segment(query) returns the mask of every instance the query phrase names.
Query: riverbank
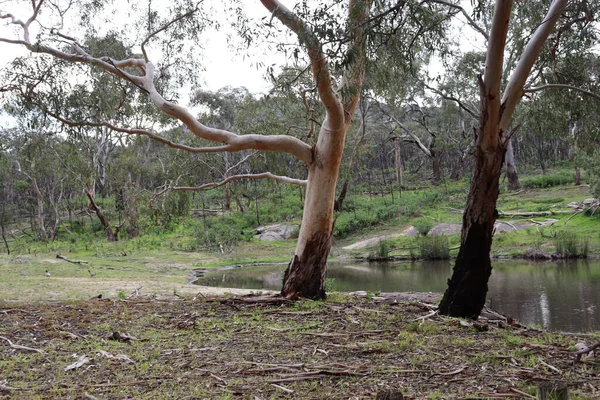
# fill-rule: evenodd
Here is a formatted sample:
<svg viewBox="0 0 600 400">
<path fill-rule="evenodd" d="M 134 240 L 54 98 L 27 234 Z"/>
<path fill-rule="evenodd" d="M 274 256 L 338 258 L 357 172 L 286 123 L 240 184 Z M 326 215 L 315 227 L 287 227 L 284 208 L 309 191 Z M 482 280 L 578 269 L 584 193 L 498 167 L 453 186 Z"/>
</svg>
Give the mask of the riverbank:
<svg viewBox="0 0 600 400">
<path fill-rule="evenodd" d="M 424 301 L 375 298 L 370 300 L 336 294 L 324 302 L 303 301 L 296 303 L 253 297 L 213 297 L 201 295 L 186 299 L 158 300 L 138 295 L 123 299 L 91 299 L 86 301 L 39 304 L 0 304 L 2 324 L 0 344 L 1 364 L 0 398 L 40 399 L 173 398 L 369 398 L 401 391 L 405 399 L 522 398 L 535 396 L 539 383 L 562 381 L 568 383 L 572 399 L 596 399 L 600 394 L 600 366 L 595 358 L 584 358 L 575 363 L 577 345 L 590 345 L 600 340 L 600 336 L 554 334 L 521 326 L 492 313 L 475 323 L 435 315 L 433 305 Z"/>
</svg>

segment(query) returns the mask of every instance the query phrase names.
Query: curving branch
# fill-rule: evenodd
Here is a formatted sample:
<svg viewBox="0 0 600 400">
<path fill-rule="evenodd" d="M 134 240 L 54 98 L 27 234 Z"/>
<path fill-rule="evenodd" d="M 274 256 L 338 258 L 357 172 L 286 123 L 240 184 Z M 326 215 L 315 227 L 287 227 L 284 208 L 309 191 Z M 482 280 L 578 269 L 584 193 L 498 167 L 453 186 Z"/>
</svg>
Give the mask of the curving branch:
<svg viewBox="0 0 600 400">
<path fill-rule="evenodd" d="M 192 152 L 218 152 L 222 151 L 233 152 L 252 149 L 257 150 L 284 152 L 295 156 L 308 166 L 313 160 L 313 154 L 311 146 L 294 137 L 283 135 L 273 135 L 269 136 L 257 134 L 239 135 L 226 130 L 217 129 L 206 126 L 199 121 L 186 109 L 163 98 L 154 85 L 154 64 L 143 59 L 131 58 L 120 60 L 116 60 L 109 57 L 94 57 L 87 53 L 77 41 L 54 30 L 54 34 L 70 41 L 74 52 L 68 52 L 37 43 L 32 43 L 29 38 L 29 25 L 36 19 L 43 0 L 38 3 L 32 0 L 33 14 L 25 23 L 17 19 L 11 14 L 0 14 L 1 19 L 10 19 L 10 23 L 21 27 L 23 31 L 23 40 L 0 38 L 4 42 L 23 45 L 31 52 L 47 54 L 66 61 L 89 64 L 101 68 L 107 72 L 133 83 L 146 92 L 153 103 L 160 111 L 181 121 L 195 135 L 203 139 L 222 144 L 222 146 L 195 148 L 175 143 L 147 130 L 120 128 L 108 123 L 99 123 L 94 126 L 105 126 L 119 132 L 144 135 L 173 147 Z M 72 122 L 54 114 L 55 118 L 70 125 L 93 126 L 95 124 Z M 327 62 L 321 57 L 321 63 L 328 77 Z M 325 79 L 326 84 L 334 99 L 335 95 L 331 91 L 329 79 Z M 341 107 L 336 99 L 337 104 Z"/>
<path fill-rule="evenodd" d="M 469 25 L 483 36 L 487 40 L 489 40 L 489 36 L 486 31 L 477 24 L 469 15 L 464 8 L 457 4 L 454 4 L 450 2 L 442 0 L 423 0 L 422 3 L 435 3 L 453 8 L 461 12 L 466 19 Z"/>
<path fill-rule="evenodd" d="M 592 97 L 600 101 L 600 95 L 584 89 L 574 86 L 566 84 L 546 84 L 538 87 L 531 87 L 523 90 L 524 93 L 532 93 L 552 88 L 560 88 L 572 90 L 579 92 Z"/>
<path fill-rule="evenodd" d="M 502 98 L 502 111 L 499 126 L 502 133 L 507 130 L 511 118 L 518 103 L 524 92 L 523 88 L 534 64 L 547 39 L 566 6 L 569 0 L 553 0 L 548 10 L 544 19 L 539 25 L 523 51 L 522 55 L 510 77 Z"/>
<path fill-rule="evenodd" d="M 466 105 L 459 99 L 450 95 L 445 94 L 445 93 L 426 84 L 424 84 L 425 87 L 431 91 L 435 93 L 441 97 L 446 100 L 452 101 L 454 102 L 461 108 L 474 118 L 476 119 L 479 117 L 476 112 Z"/>
<path fill-rule="evenodd" d="M 298 36 L 299 40 L 305 47 L 308 53 L 311 65 L 313 76 L 317 85 L 317 90 L 320 98 L 327 112 L 328 117 L 334 127 L 340 126 L 344 121 L 344 114 L 341 103 L 333 90 L 331 82 L 331 75 L 327 58 L 322 49 L 322 45 L 317 37 L 307 24 L 285 6 L 278 0 L 260 0 L 264 7 L 277 19 Z"/>
</svg>

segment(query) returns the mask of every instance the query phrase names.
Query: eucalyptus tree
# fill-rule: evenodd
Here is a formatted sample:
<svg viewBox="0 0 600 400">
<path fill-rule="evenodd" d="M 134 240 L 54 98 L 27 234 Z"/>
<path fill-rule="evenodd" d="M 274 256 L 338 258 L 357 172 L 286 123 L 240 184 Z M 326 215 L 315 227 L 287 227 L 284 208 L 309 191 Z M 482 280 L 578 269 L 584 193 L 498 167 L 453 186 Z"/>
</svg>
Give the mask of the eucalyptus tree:
<svg viewBox="0 0 600 400">
<path fill-rule="evenodd" d="M 484 77 L 479 81 L 480 91 L 479 125 L 476 132 L 475 151 L 475 166 L 464 214 L 460 248 L 448 287 L 440 304 L 440 313 L 469 318 L 477 318 L 484 305 L 487 292 L 487 284 L 492 270 L 490 255 L 494 223 L 498 215 L 496 204 L 499 192 L 499 179 L 509 138 L 514 134 L 516 127 L 509 129 L 509 125 L 516 107 L 525 92 L 526 84 L 537 58 L 557 22 L 568 4 L 568 0 L 553 0 L 544 17 L 537 17 L 538 23 L 530 34 L 515 66 L 508 78 L 504 91 L 502 92 L 504 57 L 513 1 L 509 0 L 496 0 L 488 41 Z M 565 18 L 571 20 L 571 16 Z"/>
<path fill-rule="evenodd" d="M 29 16 L 23 19 L 17 17 L 14 10 L 0 13 L 1 18 L 20 30 L 19 36 L 1 37 L 1 42 L 25 46 L 30 52 L 52 56 L 65 61 L 93 66 L 133 84 L 146 94 L 149 101 L 159 111 L 185 125 L 194 135 L 218 145 L 191 148 L 161 137 L 155 130 L 140 126 L 124 127 L 105 122 L 99 124 L 124 133 L 145 135 L 176 148 L 197 153 L 252 150 L 284 152 L 295 156 L 304 163 L 308 171 L 308 179 L 304 181 L 272 176 L 282 181 L 306 185 L 304 214 L 295 254 L 286 272 L 282 294 L 289 297 L 305 296 L 313 298 L 324 298 L 326 266 L 333 229 L 333 209 L 336 182 L 342 156 L 345 136 L 358 102 L 358 94 L 363 81 L 366 52 L 366 33 L 372 1 L 349 0 L 346 10 L 344 39 L 342 44 L 345 64 L 341 86 L 337 92 L 332 87 L 330 62 L 323 45 L 323 38 L 316 34 L 316 28 L 276 0 L 261 0 L 262 4 L 276 20 L 296 35 L 307 54 L 314 81 L 315 88 L 326 114 L 319 131 L 316 145 L 312 146 L 294 137 L 286 135 L 237 134 L 227 130 L 209 127 L 194 117 L 193 113 L 169 97 L 169 93 L 156 84 L 156 74 L 161 71 L 151 59 L 157 55 L 150 42 L 156 42 L 168 32 L 162 56 L 177 58 L 177 46 L 196 44 L 196 38 L 182 35 L 200 31 L 204 22 L 202 4 L 196 6 L 179 2 L 168 11 L 172 13 L 162 20 L 153 10 L 144 21 L 145 34 L 139 43 L 142 53 L 121 59 L 93 54 L 75 38 L 76 33 L 63 32 L 61 23 L 67 14 L 57 3 L 33 0 Z M 59 21 L 40 21 L 40 33 L 32 35 L 32 23 L 50 16 L 58 17 Z M 78 6 L 99 7 L 97 2 L 83 3 Z M 86 15 L 89 21 L 95 10 Z M 320 7 L 324 14 L 329 7 Z M 10 7 L 9 3 L 3 3 L 3 8 Z"/>
</svg>

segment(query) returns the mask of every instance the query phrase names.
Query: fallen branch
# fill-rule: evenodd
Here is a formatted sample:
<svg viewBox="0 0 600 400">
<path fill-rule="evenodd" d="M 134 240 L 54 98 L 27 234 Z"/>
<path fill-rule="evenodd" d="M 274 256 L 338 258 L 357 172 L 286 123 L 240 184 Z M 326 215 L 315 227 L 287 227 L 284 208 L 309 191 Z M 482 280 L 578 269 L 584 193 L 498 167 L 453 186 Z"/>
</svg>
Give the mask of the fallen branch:
<svg viewBox="0 0 600 400">
<path fill-rule="evenodd" d="M 503 221 L 499 221 L 498 219 L 497 223 L 505 224 L 509 226 L 515 230 L 515 231 L 519 231 L 518 230 L 515 225 L 512 224 L 508 222 Z"/>
<path fill-rule="evenodd" d="M 431 374 L 428 378 L 429 379 L 432 377 L 437 375 L 442 376 L 450 376 L 458 374 L 467 368 L 467 366 L 463 366 L 453 371 L 448 372 L 444 373 L 435 373 Z"/>
<path fill-rule="evenodd" d="M 279 379 L 271 380 L 268 382 L 271 384 L 275 383 L 290 382 L 300 381 L 313 379 L 317 379 L 329 376 L 361 376 L 365 374 L 353 372 L 345 370 L 339 371 L 329 371 L 323 370 L 321 371 L 317 371 L 288 375 Z"/>
<path fill-rule="evenodd" d="M 600 342 L 598 342 L 588 347 L 578 351 L 574 353 L 576 356 L 576 362 L 580 362 L 581 361 L 581 357 L 585 354 L 587 354 L 599 347 L 600 347 Z"/>
<path fill-rule="evenodd" d="M 289 389 L 283 386 L 272 383 L 271 382 L 271 386 L 272 386 L 281 390 L 287 393 L 294 393 L 294 390 Z"/>
<path fill-rule="evenodd" d="M 71 260 L 59 254 L 55 257 L 66 261 L 70 263 L 77 264 L 88 264 L 88 262 L 83 260 Z"/>
<path fill-rule="evenodd" d="M 0 339 L 7 341 L 10 347 L 15 349 L 29 351 L 37 352 L 38 353 L 43 354 L 46 353 L 42 350 L 29 347 L 16 344 L 15 344 L 9 339 L 3 336 L 0 336 Z"/>
<path fill-rule="evenodd" d="M 525 397 L 529 398 L 536 399 L 536 396 L 531 395 L 516 388 L 512 387 L 511 386 L 510 391 L 511 391 Z"/>
<path fill-rule="evenodd" d="M 423 321 L 436 315 L 438 312 L 439 311 L 435 310 L 427 314 L 427 315 L 419 317 L 411 321 L 412 322 L 421 321 L 421 320 Z"/>
</svg>

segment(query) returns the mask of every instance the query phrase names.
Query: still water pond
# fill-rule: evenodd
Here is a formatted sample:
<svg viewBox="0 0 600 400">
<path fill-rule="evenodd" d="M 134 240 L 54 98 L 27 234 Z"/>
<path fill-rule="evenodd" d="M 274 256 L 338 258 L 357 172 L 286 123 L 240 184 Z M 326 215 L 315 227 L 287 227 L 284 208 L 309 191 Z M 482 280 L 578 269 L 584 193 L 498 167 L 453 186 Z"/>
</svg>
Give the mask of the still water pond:
<svg viewBox="0 0 600 400">
<path fill-rule="evenodd" d="M 493 309 L 517 319 L 524 324 L 539 325 L 550 330 L 583 332 L 600 329 L 600 259 L 536 263 L 520 260 L 495 261 L 487 300 Z M 349 263 L 330 263 L 328 271 L 328 285 L 333 291 L 405 292 L 443 292 L 446 287 L 446 281 L 451 274 L 451 262 L 440 262 Z M 206 273 L 196 283 L 200 285 L 255 289 L 280 289 L 285 265 L 276 264 L 237 268 Z"/>
</svg>

